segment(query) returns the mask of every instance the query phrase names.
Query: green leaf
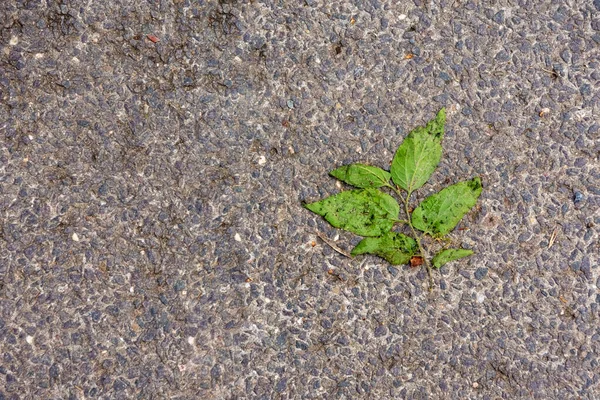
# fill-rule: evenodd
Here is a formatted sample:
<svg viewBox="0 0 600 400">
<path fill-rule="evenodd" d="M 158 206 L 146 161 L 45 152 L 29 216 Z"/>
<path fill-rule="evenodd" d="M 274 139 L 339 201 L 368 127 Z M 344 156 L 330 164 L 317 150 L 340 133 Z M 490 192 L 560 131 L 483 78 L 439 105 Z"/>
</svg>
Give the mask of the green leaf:
<svg viewBox="0 0 600 400">
<path fill-rule="evenodd" d="M 375 188 L 387 185 L 389 185 L 390 173 L 380 168 L 358 163 L 357 164 L 345 165 L 330 172 L 330 175 L 342 181 L 359 188 Z"/>
<path fill-rule="evenodd" d="M 414 227 L 435 237 L 440 237 L 450 232 L 460 221 L 467 212 L 475 205 L 482 190 L 481 181 L 478 176 L 471 180 L 457 183 L 446 188 L 437 193 L 426 198 L 414 211 L 411 218 Z"/>
<path fill-rule="evenodd" d="M 473 254 L 473 250 L 461 249 L 446 249 L 441 251 L 433 258 L 432 263 L 434 267 L 439 268 L 445 264 L 452 261 L 469 256 Z"/>
<path fill-rule="evenodd" d="M 443 108 L 436 114 L 438 115 L 424 127 L 418 127 L 411 131 L 399 147 L 396 152 L 391 165 L 391 173 L 393 182 L 409 193 L 423 186 L 431 176 L 440 161 L 442 153 L 442 148 L 441 141 L 444 135 L 444 127 L 446 118 L 445 109 Z"/>
<path fill-rule="evenodd" d="M 351 252 L 352 256 L 363 254 L 373 254 L 383 258 L 393 265 L 407 264 L 411 258 L 418 250 L 418 245 L 414 239 L 403 234 L 395 232 L 389 232 L 380 237 L 372 237 L 363 239 Z"/>
<path fill-rule="evenodd" d="M 303 205 L 308 209 L 324 217 L 333 227 L 344 229 L 362 236 L 379 236 L 391 230 L 399 214 L 399 206 L 394 198 L 375 189 L 369 189 L 345 191 L 317 202 Z"/>
</svg>

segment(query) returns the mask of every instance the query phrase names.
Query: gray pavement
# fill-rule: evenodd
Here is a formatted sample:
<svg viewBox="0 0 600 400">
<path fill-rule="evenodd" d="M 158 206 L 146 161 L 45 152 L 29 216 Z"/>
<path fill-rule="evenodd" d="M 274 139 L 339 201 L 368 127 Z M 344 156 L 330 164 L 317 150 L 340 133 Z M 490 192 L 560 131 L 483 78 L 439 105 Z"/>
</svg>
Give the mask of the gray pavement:
<svg viewBox="0 0 600 400">
<path fill-rule="evenodd" d="M 146 0 L 70 1 L 0 0 L 0 399 L 600 399 L 600 245 L 600 4 L 597 0 L 271 1 Z M 341 190 L 327 172 L 343 164 L 360 161 L 387 168 L 395 150 L 409 130 L 433 117 L 443 105 L 449 111 L 442 164 L 413 202 L 451 183 L 480 175 L 485 187 L 477 207 L 451 235 L 455 244 L 473 249 L 477 254 L 434 272 L 436 289 L 429 293 L 424 270 L 390 266 L 375 256 L 343 257 L 316 236 L 318 231 L 347 251 L 360 240 L 356 235 L 336 230 L 301 206 L 303 201 L 314 201 Z"/>
</svg>

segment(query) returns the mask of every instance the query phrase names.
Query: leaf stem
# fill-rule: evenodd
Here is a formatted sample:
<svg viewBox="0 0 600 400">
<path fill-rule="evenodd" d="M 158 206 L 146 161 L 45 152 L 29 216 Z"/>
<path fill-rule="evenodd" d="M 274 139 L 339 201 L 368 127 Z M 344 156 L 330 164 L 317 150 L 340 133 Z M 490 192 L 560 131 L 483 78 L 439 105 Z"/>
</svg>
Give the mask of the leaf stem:
<svg viewBox="0 0 600 400">
<path fill-rule="evenodd" d="M 407 221 L 401 221 L 408 224 L 412 232 L 419 249 L 420 254 L 423 259 L 426 270 L 428 275 L 429 285 L 429 289 L 430 293 L 433 290 L 434 284 L 433 278 L 431 272 L 431 267 L 428 260 L 426 251 L 422 245 L 421 240 L 425 233 L 419 236 L 416 231 L 412 224 L 411 215 L 409 208 L 409 202 L 412 192 L 408 192 L 405 198 L 398 186 L 393 186 L 388 184 L 387 186 L 391 188 L 398 196 L 404 203 L 405 207 L 404 208 L 407 218 Z"/>
<path fill-rule="evenodd" d="M 426 251 L 422 245 L 421 240 L 424 234 L 420 236 L 417 234 L 412 224 L 411 215 L 409 209 L 409 203 L 411 192 L 408 192 L 406 198 L 402 197 L 400 192 L 397 188 L 396 192 L 404 202 L 405 206 L 405 212 L 407 216 L 408 220 L 408 224 L 410 227 L 419 249 L 420 254 L 423 259 L 426 270 L 428 275 L 429 285 L 429 291 L 431 292 L 433 289 L 434 283 L 431 272 L 431 268 L 429 262 Z"/>
</svg>

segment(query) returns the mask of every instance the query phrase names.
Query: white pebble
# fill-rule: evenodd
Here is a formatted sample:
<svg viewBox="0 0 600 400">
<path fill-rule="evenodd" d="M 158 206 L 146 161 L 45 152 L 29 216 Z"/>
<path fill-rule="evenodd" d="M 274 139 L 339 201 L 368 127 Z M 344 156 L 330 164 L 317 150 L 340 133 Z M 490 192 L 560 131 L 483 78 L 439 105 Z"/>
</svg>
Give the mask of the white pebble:
<svg viewBox="0 0 600 400">
<path fill-rule="evenodd" d="M 35 339 L 31 336 L 27 335 L 26 338 L 26 342 L 31 345 L 33 344 L 33 339 Z"/>
<path fill-rule="evenodd" d="M 239 242 L 241 242 L 241 240 L 242 240 L 240 235 L 238 234 L 240 233 L 236 233 L 234 236 L 234 239 Z"/>
<path fill-rule="evenodd" d="M 80 240 L 77 234 L 75 233 L 73 233 L 72 238 L 72 240 L 78 242 Z"/>
<path fill-rule="evenodd" d="M 266 160 L 265 156 L 260 156 L 258 162 L 259 165 L 263 165 L 266 164 Z"/>
</svg>

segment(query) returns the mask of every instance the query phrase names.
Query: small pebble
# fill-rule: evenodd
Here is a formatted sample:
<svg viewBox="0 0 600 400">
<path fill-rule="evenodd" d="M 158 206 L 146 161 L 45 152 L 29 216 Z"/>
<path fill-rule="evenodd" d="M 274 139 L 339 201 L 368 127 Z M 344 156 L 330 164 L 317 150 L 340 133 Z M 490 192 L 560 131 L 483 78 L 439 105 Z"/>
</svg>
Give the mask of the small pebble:
<svg viewBox="0 0 600 400">
<path fill-rule="evenodd" d="M 475 271 L 474 275 L 477 280 L 480 280 L 484 278 L 487 274 L 488 273 L 488 269 L 484 267 L 480 267 Z"/>
</svg>

